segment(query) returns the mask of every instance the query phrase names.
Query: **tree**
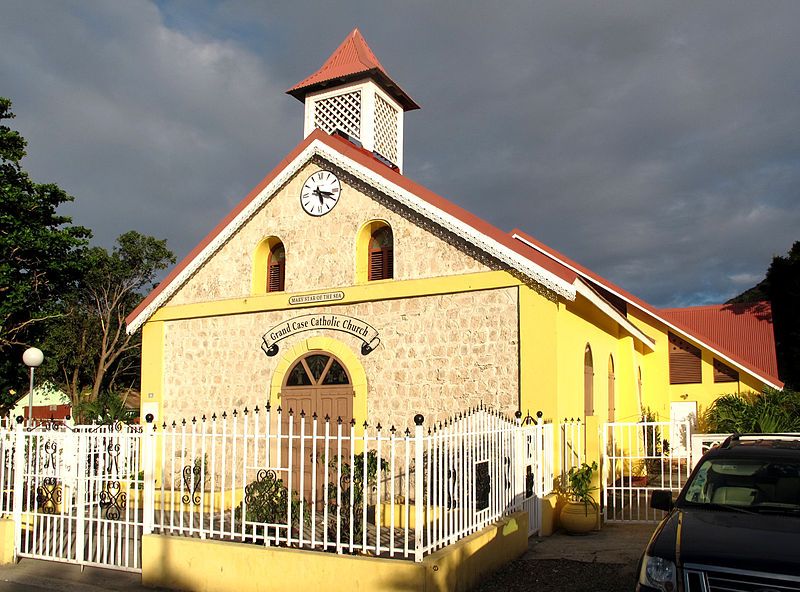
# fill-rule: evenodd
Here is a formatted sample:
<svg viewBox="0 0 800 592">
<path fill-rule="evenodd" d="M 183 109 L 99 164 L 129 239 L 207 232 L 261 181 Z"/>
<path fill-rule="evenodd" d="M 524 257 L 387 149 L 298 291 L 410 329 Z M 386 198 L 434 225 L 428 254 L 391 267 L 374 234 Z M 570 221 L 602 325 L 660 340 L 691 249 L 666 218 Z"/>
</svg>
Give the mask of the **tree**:
<svg viewBox="0 0 800 592">
<path fill-rule="evenodd" d="M 10 389 L 24 384 L 25 370 L 21 362 L 21 354 L 25 347 L 37 342 L 46 321 L 60 314 L 60 296 L 75 287 L 84 269 L 84 252 L 91 233 L 87 228 L 72 225 L 70 218 L 57 214 L 57 207 L 74 199 L 55 184 L 35 184 L 19 164 L 26 153 L 26 140 L 17 132 L 0 123 L 0 370 L 0 392 L 5 393 Z M 14 118 L 10 100 L 0 97 L 0 121 Z"/>
<path fill-rule="evenodd" d="M 63 300 L 65 307 L 64 315 L 51 322 L 47 345 L 53 361 L 48 370 L 65 388 L 73 401 L 78 407 L 97 401 L 102 391 L 114 389 L 124 390 L 138 384 L 140 334 L 126 334 L 124 319 L 143 299 L 144 293 L 152 289 L 159 272 L 175 261 L 175 255 L 166 247 L 166 241 L 143 235 L 135 231 L 129 231 L 119 236 L 111 253 L 100 247 L 91 248 L 86 252 L 87 271 L 76 290 Z M 128 378 L 129 384 L 121 384 L 122 378 Z"/>
<path fill-rule="evenodd" d="M 771 300 L 772 310 L 779 375 L 789 389 L 800 390 L 800 309 L 797 305 L 800 300 L 800 241 L 794 243 L 787 255 L 774 257 L 763 281 L 753 288 L 734 298 L 729 302 L 751 302 L 759 300 Z"/>
</svg>

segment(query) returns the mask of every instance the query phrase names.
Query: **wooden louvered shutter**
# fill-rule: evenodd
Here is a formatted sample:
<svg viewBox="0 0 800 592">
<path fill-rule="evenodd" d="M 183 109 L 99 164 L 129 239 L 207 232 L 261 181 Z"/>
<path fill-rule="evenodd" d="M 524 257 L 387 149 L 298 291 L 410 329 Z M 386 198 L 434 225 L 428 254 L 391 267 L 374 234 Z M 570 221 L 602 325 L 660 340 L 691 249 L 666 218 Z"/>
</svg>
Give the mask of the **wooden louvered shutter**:
<svg viewBox="0 0 800 592">
<path fill-rule="evenodd" d="M 670 333 L 669 336 L 669 354 L 670 384 L 689 384 L 702 382 L 701 359 L 701 353 L 700 349 L 680 338 Z"/>
<path fill-rule="evenodd" d="M 284 291 L 285 269 L 285 250 L 281 243 L 271 249 L 268 262 L 267 285 L 267 292 L 277 292 Z"/>
<path fill-rule="evenodd" d="M 384 279 L 384 262 L 382 249 L 371 249 L 369 255 L 369 281 Z"/>
<path fill-rule="evenodd" d="M 739 375 L 737 371 L 720 361 L 715 359 L 713 363 L 714 373 L 714 383 L 735 382 L 739 382 Z"/>
<path fill-rule="evenodd" d="M 372 236 L 370 241 L 369 258 L 369 270 L 368 279 L 371 281 L 393 278 L 393 237 L 391 228 L 384 226 L 375 231 Z"/>
</svg>

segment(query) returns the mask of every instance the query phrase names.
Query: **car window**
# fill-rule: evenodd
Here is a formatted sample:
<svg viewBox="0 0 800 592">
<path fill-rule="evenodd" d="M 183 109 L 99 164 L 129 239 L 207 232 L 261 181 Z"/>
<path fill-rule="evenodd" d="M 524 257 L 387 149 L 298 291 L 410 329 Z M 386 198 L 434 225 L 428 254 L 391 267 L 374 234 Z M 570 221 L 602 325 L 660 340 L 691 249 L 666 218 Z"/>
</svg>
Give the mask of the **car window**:
<svg viewBox="0 0 800 592">
<path fill-rule="evenodd" d="M 757 511 L 787 513 L 800 513 L 800 463 L 768 461 L 750 459 L 718 458 L 704 461 L 691 481 L 687 484 L 684 499 L 686 503 L 693 505 L 707 505 L 717 507 L 746 508 Z"/>
</svg>

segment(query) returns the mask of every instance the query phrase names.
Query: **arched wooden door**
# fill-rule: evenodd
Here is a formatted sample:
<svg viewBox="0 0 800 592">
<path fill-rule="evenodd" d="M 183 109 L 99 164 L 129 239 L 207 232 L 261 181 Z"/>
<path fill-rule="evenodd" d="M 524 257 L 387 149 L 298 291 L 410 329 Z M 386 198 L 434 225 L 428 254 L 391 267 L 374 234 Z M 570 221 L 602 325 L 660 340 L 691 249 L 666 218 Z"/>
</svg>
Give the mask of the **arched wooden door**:
<svg viewBox="0 0 800 592">
<path fill-rule="evenodd" d="M 330 433 L 335 434 L 339 417 L 343 424 L 343 433 L 348 434 L 353 412 L 354 391 L 350 376 L 341 361 L 328 352 L 314 351 L 298 359 L 286 375 L 281 393 L 282 420 L 282 433 L 288 435 L 290 418 L 292 422 L 292 489 L 300 492 L 302 479 L 303 496 L 310 502 L 312 498 L 312 475 L 316 470 L 318 487 L 314 497 L 319 505 L 323 497 L 321 473 L 326 465 L 336 461 L 333 457 L 337 449 L 332 445 L 330 450 L 325 450 L 324 443 L 319 437 L 315 446 L 312 422 L 315 413 L 318 419 L 318 437 L 324 434 L 325 417 L 330 418 Z M 350 448 L 348 441 L 342 441 L 342 456 L 349 461 Z M 305 414 L 305 431 L 301 433 L 301 412 Z M 302 447 L 304 459 L 299 461 Z M 315 466 L 314 455 L 317 461 Z"/>
<path fill-rule="evenodd" d="M 286 375 L 281 395 L 281 406 L 287 419 L 290 408 L 297 417 L 303 410 L 309 421 L 315 412 L 321 421 L 327 415 L 335 422 L 339 417 L 348 424 L 352 417 L 354 392 L 349 375 L 341 362 L 329 353 L 316 351 L 308 354 L 297 360 Z"/>
</svg>

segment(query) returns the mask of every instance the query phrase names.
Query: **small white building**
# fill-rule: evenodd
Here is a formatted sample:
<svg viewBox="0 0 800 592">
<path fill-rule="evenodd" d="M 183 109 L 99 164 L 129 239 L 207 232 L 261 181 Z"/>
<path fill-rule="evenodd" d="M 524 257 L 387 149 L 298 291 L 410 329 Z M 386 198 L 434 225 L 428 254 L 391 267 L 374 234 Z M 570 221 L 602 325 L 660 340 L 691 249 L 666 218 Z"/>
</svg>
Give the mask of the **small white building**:
<svg viewBox="0 0 800 592">
<path fill-rule="evenodd" d="M 32 417 L 38 420 L 48 420 L 52 419 L 64 421 L 68 425 L 74 424 L 70 397 L 50 381 L 45 381 L 33 388 Z M 29 411 L 29 394 L 27 390 L 17 401 L 15 405 L 8 415 L 13 419 L 21 416 L 27 420 Z"/>
</svg>

